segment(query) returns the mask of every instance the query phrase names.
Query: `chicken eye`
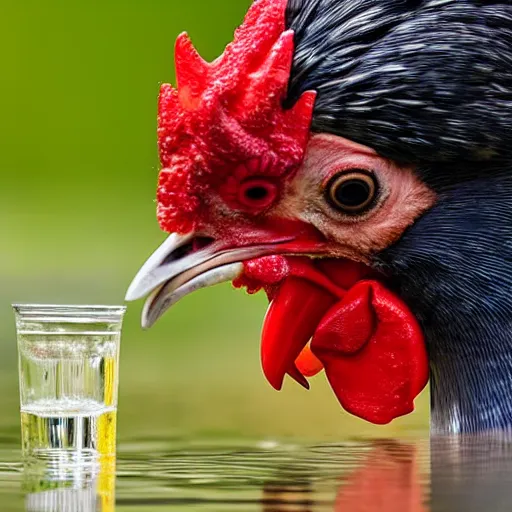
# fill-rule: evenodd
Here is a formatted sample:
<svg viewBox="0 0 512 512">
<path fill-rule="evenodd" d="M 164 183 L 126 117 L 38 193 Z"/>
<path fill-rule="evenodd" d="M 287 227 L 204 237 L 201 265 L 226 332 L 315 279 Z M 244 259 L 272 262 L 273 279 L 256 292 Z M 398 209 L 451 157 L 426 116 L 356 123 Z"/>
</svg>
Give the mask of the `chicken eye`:
<svg viewBox="0 0 512 512">
<path fill-rule="evenodd" d="M 241 184 L 239 191 L 238 198 L 239 202 L 245 207 L 253 209 L 262 209 L 271 205 L 277 197 L 278 192 L 277 187 L 274 183 L 261 179 L 251 179 Z"/>
<path fill-rule="evenodd" d="M 330 181 L 326 189 L 326 196 L 330 204 L 335 208 L 349 214 L 356 214 L 361 213 L 369 208 L 372 204 L 377 195 L 378 189 L 378 185 L 374 177 L 369 171 L 356 169 L 345 171 L 334 176 Z"/>
</svg>

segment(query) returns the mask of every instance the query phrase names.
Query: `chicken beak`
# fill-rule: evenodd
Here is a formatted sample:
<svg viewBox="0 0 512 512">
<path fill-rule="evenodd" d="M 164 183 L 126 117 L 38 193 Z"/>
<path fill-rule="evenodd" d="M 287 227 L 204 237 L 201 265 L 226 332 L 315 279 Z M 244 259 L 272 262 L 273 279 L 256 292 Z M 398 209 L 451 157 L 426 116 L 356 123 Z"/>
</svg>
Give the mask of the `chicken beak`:
<svg viewBox="0 0 512 512">
<path fill-rule="evenodd" d="M 168 280 L 172 274 L 179 274 L 180 270 L 173 262 L 170 256 L 175 253 L 180 247 L 184 247 L 192 238 L 191 234 L 182 236 L 175 234 L 171 234 L 165 241 L 151 256 L 144 264 L 135 277 L 129 287 L 125 297 L 127 301 L 131 301 L 139 299 L 147 295 L 153 290 Z"/>
<path fill-rule="evenodd" d="M 126 301 L 133 301 L 149 295 L 144 306 L 142 316 L 142 328 L 149 328 L 173 305 L 187 295 L 199 289 L 220 283 L 234 280 L 243 273 L 243 261 L 260 255 L 265 248 L 259 247 L 244 247 L 232 249 L 223 249 L 214 242 L 207 244 L 202 247 L 195 244 L 196 238 L 193 233 L 182 235 L 173 234 L 156 250 L 139 271 L 130 286 L 126 294 Z"/>
</svg>

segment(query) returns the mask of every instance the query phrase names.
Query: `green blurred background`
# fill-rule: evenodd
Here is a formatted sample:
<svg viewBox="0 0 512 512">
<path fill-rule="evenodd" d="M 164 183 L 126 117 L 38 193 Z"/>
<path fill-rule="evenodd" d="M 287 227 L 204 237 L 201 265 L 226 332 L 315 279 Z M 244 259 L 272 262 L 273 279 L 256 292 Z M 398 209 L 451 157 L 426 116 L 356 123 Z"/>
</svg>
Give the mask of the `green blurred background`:
<svg viewBox="0 0 512 512">
<path fill-rule="evenodd" d="M 0 384 L 2 388 L 0 423 L 4 433 L 18 434 L 18 399 L 15 337 L 11 302 L 76 303 L 122 303 L 125 290 L 139 267 L 164 238 L 156 222 L 154 197 L 158 168 L 156 145 L 156 102 L 160 82 L 173 80 L 173 42 L 180 31 L 187 30 L 204 58 L 211 60 L 223 51 L 251 1 L 247 0 L 186 0 L 86 0 L 46 0 L 2 1 L 0 20 L 0 42 L 3 57 L 0 84 L 0 163 L 1 177 L 0 202 L 1 249 L 0 264 Z M 417 402 L 417 412 L 386 427 L 374 427 L 342 412 L 322 375 L 314 379 L 310 393 L 289 381 L 281 393 L 274 392 L 262 377 L 259 362 L 259 331 L 266 308 L 265 296 L 250 297 L 226 285 L 192 294 L 175 307 L 148 333 L 139 328 L 141 302 L 129 306 L 122 343 L 119 425 L 120 440 L 176 436 L 329 439 L 363 436 L 411 435 L 428 429 L 428 398 L 425 393 Z"/>
</svg>

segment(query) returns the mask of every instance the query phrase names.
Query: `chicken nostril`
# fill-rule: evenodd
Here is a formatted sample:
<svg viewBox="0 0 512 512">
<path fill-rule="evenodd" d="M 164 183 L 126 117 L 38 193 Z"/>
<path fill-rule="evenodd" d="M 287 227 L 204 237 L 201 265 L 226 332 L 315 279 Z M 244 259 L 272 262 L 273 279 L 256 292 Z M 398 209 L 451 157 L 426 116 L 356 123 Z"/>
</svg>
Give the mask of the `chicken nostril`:
<svg viewBox="0 0 512 512">
<path fill-rule="evenodd" d="M 161 264 L 164 265 L 169 264 L 184 257 L 193 251 L 193 245 L 192 241 L 191 241 L 177 248 L 165 257 Z"/>
<path fill-rule="evenodd" d="M 194 252 L 196 252 L 206 247 L 212 243 L 214 239 L 210 237 L 198 236 L 192 239 L 188 242 L 178 247 L 168 255 L 164 259 L 161 264 L 166 265 L 183 258 Z"/>
<path fill-rule="evenodd" d="M 205 236 L 197 236 L 191 241 L 192 245 L 192 251 L 197 251 L 202 249 L 214 242 L 214 238 Z"/>
</svg>

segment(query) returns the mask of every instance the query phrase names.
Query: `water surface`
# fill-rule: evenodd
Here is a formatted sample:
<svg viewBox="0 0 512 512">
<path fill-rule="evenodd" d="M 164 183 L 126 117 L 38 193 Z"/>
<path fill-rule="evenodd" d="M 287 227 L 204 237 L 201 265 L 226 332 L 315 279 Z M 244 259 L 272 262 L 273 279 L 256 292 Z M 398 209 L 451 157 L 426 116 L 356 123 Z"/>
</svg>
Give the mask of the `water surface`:
<svg viewBox="0 0 512 512">
<path fill-rule="evenodd" d="M 58 470 L 49 477 L 23 464 L 17 447 L 7 438 L 3 438 L 0 453 L 0 499 L 2 511 L 41 511 L 84 512 L 120 510 L 147 511 L 166 510 L 190 512 L 196 511 L 291 512 L 374 512 L 498 512 L 512 510 L 512 442 L 494 438 L 457 438 L 400 441 L 395 439 L 355 440 L 327 444 L 231 441 L 160 439 L 142 439 L 120 443 L 116 474 L 110 461 L 105 461 L 100 469 Z"/>
<path fill-rule="evenodd" d="M 116 480 L 108 465 L 98 475 L 80 471 L 57 474 L 45 479 L 23 466 L 16 448 L 4 448 L 1 453 L 0 484 L 2 510 L 95 510 L 101 503 L 104 510 L 114 510 L 114 491 L 115 495 L 115 510 L 254 511 L 299 511 L 392 510 L 397 512 L 427 510 L 429 501 L 428 446 L 423 442 L 404 443 L 393 440 L 365 441 L 350 441 L 334 444 L 303 445 L 272 442 L 240 443 L 234 442 L 212 443 L 153 439 L 123 444 L 119 449 Z"/>
</svg>

